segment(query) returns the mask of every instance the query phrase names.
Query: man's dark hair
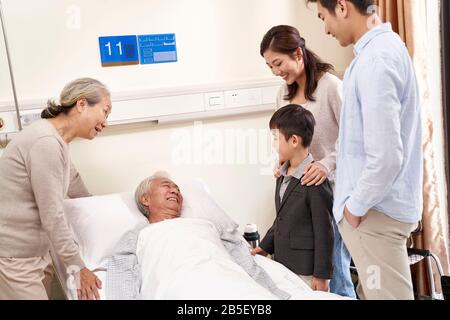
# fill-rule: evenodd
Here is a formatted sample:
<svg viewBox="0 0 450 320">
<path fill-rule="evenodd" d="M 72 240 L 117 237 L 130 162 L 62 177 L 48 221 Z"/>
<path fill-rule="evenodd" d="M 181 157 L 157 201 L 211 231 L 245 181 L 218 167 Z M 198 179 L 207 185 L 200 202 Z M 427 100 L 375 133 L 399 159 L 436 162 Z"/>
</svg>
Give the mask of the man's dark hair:
<svg viewBox="0 0 450 320">
<path fill-rule="evenodd" d="M 368 8 L 373 5 L 374 5 L 374 0 L 346 0 L 353 4 L 361 14 L 366 15 L 368 15 Z M 337 5 L 337 0 L 306 0 L 307 3 L 315 3 L 320 2 L 321 5 L 325 8 L 333 15 L 335 15 L 335 9 Z"/>
<path fill-rule="evenodd" d="M 272 117 L 269 124 L 271 130 L 278 129 L 285 137 L 287 142 L 294 135 L 298 136 L 302 138 L 302 145 L 306 148 L 310 146 L 314 135 L 314 128 L 316 123 L 312 113 L 299 105 L 291 104 L 279 109 Z"/>
</svg>

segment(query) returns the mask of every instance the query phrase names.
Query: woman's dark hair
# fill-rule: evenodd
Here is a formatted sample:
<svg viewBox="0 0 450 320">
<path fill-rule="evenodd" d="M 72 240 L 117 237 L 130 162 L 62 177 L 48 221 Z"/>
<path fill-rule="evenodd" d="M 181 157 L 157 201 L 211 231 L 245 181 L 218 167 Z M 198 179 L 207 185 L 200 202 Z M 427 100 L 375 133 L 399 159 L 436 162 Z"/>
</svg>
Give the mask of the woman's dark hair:
<svg viewBox="0 0 450 320">
<path fill-rule="evenodd" d="M 371 14 L 368 10 L 370 7 L 374 5 L 374 0 L 347 0 L 352 3 L 361 14 L 366 15 Z M 330 12 L 333 16 L 335 15 L 335 11 L 337 4 L 337 0 L 306 0 L 307 3 L 315 3 L 320 2 L 320 4 Z"/>
<path fill-rule="evenodd" d="M 314 128 L 316 124 L 315 119 L 312 113 L 299 105 L 291 104 L 279 109 L 272 117 L 269 124 L 271 130 L 279 130 L 284 136 L 287 142 L 294 135 L 302 137 L 302 145 L 306 148 L 311 145 L 314 133 Z"/>
<path fill-rule="evenodd" d="M 300 48 L 302 51 L 306 75 L 305 96 L 309 101 L 315 101 L 314 93 L 317 88 L 318 82 L 321 75 L 334 69 L 332 65 L 324 62 L 315 54 L 313 52 L 306 48 L 305 39 L 301 37 L 297 29 L 291 26 L 283 25 L 279 25 L 270 29 L 264 36 L 260 46 L 260 53 L 262 57 L 266 51 L 270 49 L 274 52 L 291 55 L 291 57 L 294 57 L 297 49 Z M 294 83 L 288 86 L 288 93 L 283 99 L 291 101 L 295 96 L 299 87 L 296 81 Z"/>
</svg>

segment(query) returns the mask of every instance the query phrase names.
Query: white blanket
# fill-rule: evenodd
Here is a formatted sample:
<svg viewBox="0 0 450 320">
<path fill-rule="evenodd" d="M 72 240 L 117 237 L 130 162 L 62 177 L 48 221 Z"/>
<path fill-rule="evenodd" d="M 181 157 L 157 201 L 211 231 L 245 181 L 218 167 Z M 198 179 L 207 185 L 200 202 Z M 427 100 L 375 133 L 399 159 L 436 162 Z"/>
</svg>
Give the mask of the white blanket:
<svg viewBox="0 0 450 320">
<path fill-rule="evenodd" d="M 233 261 L 223 245 L 213 224 L 207 221 L 198 219 L 173 219 L 150 225 L 142 230 L 139 236 L 136 252 L 141 269 L 142 279 L 141 294 L 143 299 L 204 300 L 253 300 L 278 299 L 273 294 L 253 280 L 242 268 Z M 313 292 L 299 277 L 283 266 L 269 259 L 258 256 L 256 262 L 265 269 L 280 288 L 291 294 L 293 299 L 340 299 L 341 297 L 327 293 Z"/>
<path fill-rule="evenodd" d="M 230 256 L 222 244 L 216 229 L 213 224 L 205 220 L 195 219 L 173 219 L 150 225 L 141 231 L 138 242 L 136 251 L 141 270 L 142 278 L 141 295 L 143 299 L 181 299 L 185 300 L 192 299 L 196 300 L 217 299 L 223 300 L 238 299 L 277 299 L 274 295 L 254 281 L 240 266 L 233 262 Z"/>
</svg>

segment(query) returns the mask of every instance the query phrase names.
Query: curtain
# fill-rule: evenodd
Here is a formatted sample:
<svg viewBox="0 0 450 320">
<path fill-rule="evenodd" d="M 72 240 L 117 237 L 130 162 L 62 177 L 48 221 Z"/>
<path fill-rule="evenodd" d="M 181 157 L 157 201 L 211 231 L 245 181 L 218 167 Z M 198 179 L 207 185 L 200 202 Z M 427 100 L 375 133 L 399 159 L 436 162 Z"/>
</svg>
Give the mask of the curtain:
<svg viewBox="0 0 450 320">
<path fill-rule="evenodd" d="M 443 120 L 437 124 L 433 122 L 432 112 L 439 112 L 442 107 L 442 102 L 438 105 L 433 104 L 430 98 L 430 85 L 441 85 L 436 79 L 430 79 L 427 60 L 428 51 L 427 38 L 427 32 L 426 1 L 420 0 L 376 0 L 379 10 L 379 15 L 384 22 L 390 22 L 393 28 L 404 41 L 413 60 L 419 84 L 423 114 L 423 123 L 424 133 L 423 138 L 424 166 L 423 207 L 422 230 L 412 237 L 415 247 L 430 250 L 438 257 L 442 265 L 445 274 L 449 274 L 449 238 L 448 225 L 449 219 L 446 200 L 441 203 L 439 197 L 439 189 L 443 187 L 446 191 L 447 186 L 439 183 L 436 169 L 438 164 L 445 159 L 438 159 L 436 155 L 436 148 L 444 148 L 442 141 L 436 143 L 435 130 L 443 130 Z M 418 293 L 430 295 L 427 289 L 427 279 L 423 263 L 413 270 L 413 279 Z M 436 281 L 436 286 L 440 289 L 440 281 Z M 435 280 L 439 279 L 435 269 Z"/>
<path fill-rule="evenodd" d="M 379 13 L 381 18 L 383 22 L 389 22 L 392 24 L 393 30 L 399 34 L 401 38 L 405 41 L 406 45 L 411 56 L 414 56 L 414 40 L 413 36 L 415 31 L 413 21 L 413 16 L 412 14 L 414 6 L 414 0 L 410 1 L 406 0 L 375 0 L 379 8 Z"/>
</svg>

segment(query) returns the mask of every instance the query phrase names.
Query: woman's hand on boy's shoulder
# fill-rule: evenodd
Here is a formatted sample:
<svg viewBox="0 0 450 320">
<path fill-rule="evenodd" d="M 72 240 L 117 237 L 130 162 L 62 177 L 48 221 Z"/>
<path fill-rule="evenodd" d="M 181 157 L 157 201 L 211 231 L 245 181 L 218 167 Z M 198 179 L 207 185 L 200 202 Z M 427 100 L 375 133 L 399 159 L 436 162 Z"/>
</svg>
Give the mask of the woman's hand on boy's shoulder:
<svg viewBox="0 0 450 320">
<path fill-rule="evenodd" d="M 327 168 L 318 162 L 313 162 L 305 168 L 304 176 L 302 177 L 301 181 L 302 185 L 313 186 L 313 185 L 318 186 L 319 186 L 324 183 L 328 176 L 328 172 Z"/>
<path fill-rule="evenodd" d="M 281 173 L 281 168 L 283 164 L 284 163 L 278 162 L 277 163 L 277 164 L 274 169 L 274 173 L 273 171 L 274 176 L 276 179 L 280 178 L 282 174 Z"/>
</svg>

